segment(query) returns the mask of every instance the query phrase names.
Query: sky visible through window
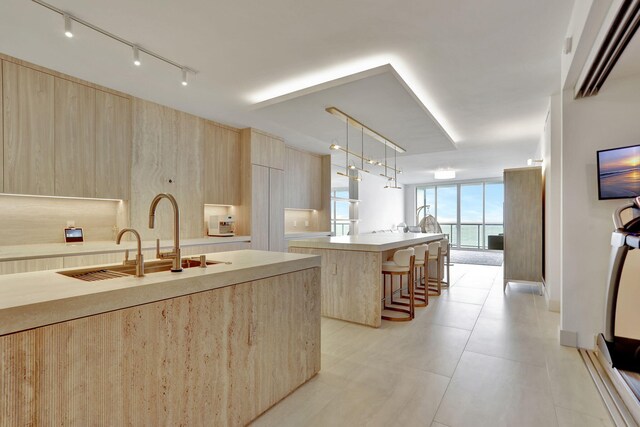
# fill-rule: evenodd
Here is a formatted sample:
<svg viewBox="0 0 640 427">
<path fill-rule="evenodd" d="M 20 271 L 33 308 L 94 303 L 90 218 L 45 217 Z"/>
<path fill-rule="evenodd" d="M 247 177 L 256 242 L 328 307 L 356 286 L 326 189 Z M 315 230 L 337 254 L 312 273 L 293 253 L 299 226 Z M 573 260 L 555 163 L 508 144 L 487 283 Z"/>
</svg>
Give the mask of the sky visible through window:
<svg viewBox="0 0 640 427">
<path fill-rule="evenodd" d="M 504 186 L 502 182 L 478 182 L 463 184 L 449 184 L 426 187 L 418 187 L 416 192 L 417 206 L 430 205 L 429 212 L 434 215 L 443 228 L 443 232 L 449 234 L 453 244 L 464 247 L 475 248 L 481 248 L 486 247 L 488 236 L 503 233 L 503 202 Z M 460 220 L 458 225 L 458 213 Z M 425 215 L 421 212 L 420 217 Z"/>
</svg>

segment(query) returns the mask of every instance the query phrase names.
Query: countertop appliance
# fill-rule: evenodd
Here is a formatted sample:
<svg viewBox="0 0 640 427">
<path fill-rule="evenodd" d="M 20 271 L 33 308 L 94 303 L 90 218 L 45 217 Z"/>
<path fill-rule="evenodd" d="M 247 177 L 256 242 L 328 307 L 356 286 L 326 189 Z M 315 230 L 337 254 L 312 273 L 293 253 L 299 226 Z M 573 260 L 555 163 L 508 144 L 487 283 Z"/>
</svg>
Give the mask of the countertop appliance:
<svg viewBox="0 0 640 427">
<path fill-rule="evenodd" d="M 235 236 L 235 221 L 234 216 L 230 215 L 213 215 L 209 216 L 208 225 L 208 236 L 225 237 Z"/>
</svg>

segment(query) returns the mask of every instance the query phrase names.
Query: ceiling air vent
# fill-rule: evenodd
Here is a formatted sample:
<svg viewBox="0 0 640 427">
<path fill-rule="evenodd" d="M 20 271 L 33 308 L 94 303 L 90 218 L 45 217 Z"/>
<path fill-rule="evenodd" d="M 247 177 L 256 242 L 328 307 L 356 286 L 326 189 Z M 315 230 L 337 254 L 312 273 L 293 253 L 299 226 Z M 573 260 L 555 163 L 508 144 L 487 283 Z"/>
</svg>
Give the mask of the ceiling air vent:
<svg viewBox="0 0 640 427">
<path fill-rule="evenodd" d="M 604 38 L 602 44 L 581 84 L 580 89 L 576 94 L 576 98 L 581 98 L 596 95 L 604 83 L 623 52 L 640 25 L 640 0 L 624 0 L 620 8 Z"/>
</svg>

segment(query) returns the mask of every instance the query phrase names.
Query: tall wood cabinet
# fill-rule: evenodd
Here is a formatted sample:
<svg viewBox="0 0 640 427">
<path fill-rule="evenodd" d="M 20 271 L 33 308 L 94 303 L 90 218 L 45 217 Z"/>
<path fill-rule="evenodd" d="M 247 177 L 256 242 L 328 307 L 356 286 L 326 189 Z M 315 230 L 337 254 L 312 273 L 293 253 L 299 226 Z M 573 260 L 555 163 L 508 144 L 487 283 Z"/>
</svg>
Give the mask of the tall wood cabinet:
<svg viewBox="0 0 640 427">
<path fill-rule="evenodd" d="M 543 224 L 543 204 L 542 171 L 540 167 L 531 167 L 527 168 L 507 169 L 504 172 L 504 288 L 511 281 L 535 282 L 542 286 L 542 269 L 543 263 L 542 246 Z"/>
<path fill-rule="evenodd" d="M 284 141 L 280 139 L 253 129 L 243 129 L 240 134 L 241 142 L 241 178 L 242 190 L 241 209 L 239 210 L 238 229 L 238 234 L 250 234 L 252 238 L 252 248 L 260 250 L 285 251 L 284 230 L 284 195 L 285 187 L 284 158 L 285 148 Z"/>
</svg>

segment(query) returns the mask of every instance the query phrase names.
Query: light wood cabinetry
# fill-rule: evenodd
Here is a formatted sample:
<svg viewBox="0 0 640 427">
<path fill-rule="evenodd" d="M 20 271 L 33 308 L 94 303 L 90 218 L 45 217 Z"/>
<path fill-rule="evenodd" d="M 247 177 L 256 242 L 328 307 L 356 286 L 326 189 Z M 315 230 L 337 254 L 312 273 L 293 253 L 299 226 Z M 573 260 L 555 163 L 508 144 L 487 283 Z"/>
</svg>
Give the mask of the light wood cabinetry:
<svg viewBox="0 0 640 427">
<path fill-rule="evenodd" d="M 96 93 L 95 89 L 76 83 L 60 79 L 54 79 L 54 101 L 55 111 L 54 130 L 55 186 L 54 195 L 59 196 L 95 197 L 95 181 L 96 177 L 95 164 L 96 152 L 95 145 L 95 111 Z"/>
<path fill-rule="evenodd" d="M 97 89 L 88 84 L 64 78 L 51 70 L 51 74 L 7 60 L 2 60 L 2 106 L 4 123 L 3 140 L 4 169 L 2 191 L 5 193 L 127 199 L 129 194 L 131 131 L 130 102 L 128 98 Z"/>
<path fill-rule="evenodd" d="M 269 250 L 282 252 L 286 250 L 284 236 L 284 178 L 285 174 L 282 170 L 271 168 L 269 170 Z"/>
<path fill-rule="evenodd" d="M 95 198 L 108 198 L 128 200 L 130 191 L 131 159 L 131 108 L 129 99 L 101 91 L 96 91 L 96 153 L 95 157 L 96 167 Z"/>
<path fill-rule="evenodd" d="M 0 419 L 7 425 L 36 425 L 43 420 L 52 425 L 198 425 L 231 426 L 246 425 L 320 371 L 320 272 L 318 267 L 90 316 L 0 336 L 0 392 L 4 400 L 0 408 Z"/>
<path fill-rule="evenodd" d="M 277 169 L 284 170 L 285 152 L 285 145 L 283 140 L 274 136 L 269 135 L 261 131 L 251 128 L 241 130 L 241 141 L 244 146 L 243 149 L 247 149 L 251 154 L 251 163 Z"/>
<path fill-rule="evenodd" d="M 205 235 L 204 219 L 204 119 L 185 113 L 176 111 L 178 128 L 175 179 L 174 185 L 170 185 L 171 191 L 175 196 L 180 208 L 181 220 L 181 238 L 196 238 Z"/>
<path fill-rule="evenodd" d="M 4 187 L 4 142 L 4 134 L 3 127 L 4 119 L 3 116 L 0 120 L 0 192 L 2 192 Z M 1 60 L 0 63 L 0 114 L 4 115 L 4 111 L 3 106 L 4 102 L 3 89 L 3 65 Z"/>
<path fill-rule="evenodd" d="M 2 61 L 3 111 L 4 130 L 3 134 L 4 158 L 4 180 L 3 192 L 19 194 L 54 195 L 54 78 L 50 75 L 6 61 Z"/>
<path fill-rule="evenodd" d="M 204 202 L 208 204 L 240 205 L 240 138 L 239 131 L 230 129 L 209 121 L 205 121 L 204 151 L 205 155 L 204 164 Z"/>
<path fill-rule="evenodd" d="M 157 194 L 166 192 L 174 195 L 179 203 L 181 218 L 181 238 L 191 238 L 202 237 L 204 233 L 203 192 L 203 179 L 204 121 L 194 116 L 174 110 L 170 108 L 135 98 L 132 105 L 133 113 L 133 138 L 131 178 L 131 225 L 141 232 L 143 240 L 153 239 L 158 235 L 163 239 L 171 237 L 173 232 L 173 214 L 170 203 L 163 201 L 158 205 L 155 230 L 148 229 L 148 214 L 151 201 Z"/>
<path fill-rule="evenodd" d="M 241 208 L 239 209 L 237 233 L 241 235 L 252 235 L 252 249 L 284 251 L 285 247 L 284 238 L 284 169 L 268 166 L 273 165 L 279 166 L 284 164 L 284 145 L 283 141 L 252 129 L 243 129 L 240 134 L 241 140 L 240 166 L 242 170 L 241 179 Z M 276 159 L 277 153 L 281 153 L 281 159 Z"/>
<path fill-rule="evenodd" d="M 4 261 L 0 262 L 0 275 L 12 274 L 55 269 L 59 269 L 63 268 L 63 257 L 55 257 L 53 258 L 43 258 L 30 260 Z"/>
<path fill-rule="evenodd" d="M 508 169 L 504 171 L 504 287 L 510 281 L 516 281 L 539 282 L 542 286 L 542 230 L 543 226 L 542 209 L 543 194 L 542 189 L 542 174 L 540 166 L 529 168 Z"/>
<path fill-rule="evenodd" d="M 285 178 L 285 208 L 306 209 L 314 209 L 318 210 L 322 208 L 322 161 L 321 157 L 295 149 L 290 147 L 286 147 Z"/>
<path fill-rule="evenodd" d="M 269 241 L 270 229 L 269 216 L 271 212 L 269 199 L 270 185 L 269 181 L 270 177 L 269 168 L 264 166 L 256 165 L 251 165 L 251 191 L 250 195 L 251 199 L 251 225 L 252 249 L 261 250 L 269 250 Z"/>
</svg>

